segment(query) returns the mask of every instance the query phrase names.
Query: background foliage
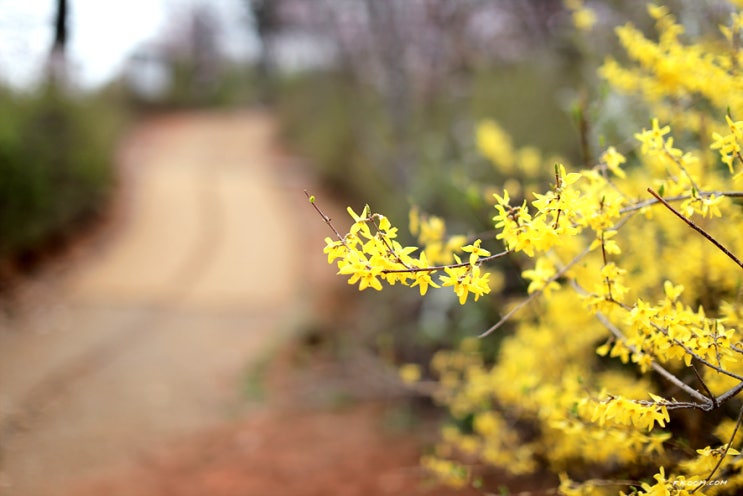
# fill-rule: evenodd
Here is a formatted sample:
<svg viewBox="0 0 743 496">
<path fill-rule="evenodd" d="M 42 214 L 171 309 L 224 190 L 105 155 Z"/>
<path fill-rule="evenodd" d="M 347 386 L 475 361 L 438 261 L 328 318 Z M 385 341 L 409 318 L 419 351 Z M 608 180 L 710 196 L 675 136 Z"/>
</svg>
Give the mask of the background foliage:
<svg viewBox="0 0 743 496">
<path fill-rule="evenodd" d="M 0 256 L 9 257 L 34 248 L 83 219 L 99 212 L 113 184 L 114 175 L 111 167 L 115 141 L 123 121 L 123 114 L 109 95 L 103 93 L 95 95 L 70 95 L 51 84 L 37 92 L 22 93 L 6 88 L 0 90 L 0 152 Z"/>
</svg>

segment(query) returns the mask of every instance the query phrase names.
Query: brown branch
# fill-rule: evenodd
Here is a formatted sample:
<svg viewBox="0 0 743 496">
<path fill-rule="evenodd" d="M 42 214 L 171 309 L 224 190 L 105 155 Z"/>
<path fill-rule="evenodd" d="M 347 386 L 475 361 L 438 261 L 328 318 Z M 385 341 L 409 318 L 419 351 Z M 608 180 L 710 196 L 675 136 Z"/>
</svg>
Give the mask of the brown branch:
<svg viewBox="0 0 743 496">
<path fill-rule="evenodd" d="M 538 296 L 542 294 L 543 289 L 534 292 L 512 309 L 496 323 L 477 337 L 484 338 L 499 328 L 509 320 L 511 316 L 535 299 Z M 544 287 L 548 287 L 547 286 L 561 277 L 571 268 L 590 252 L 590 246 L 575 257 L 567 264 L 559 270 L 551 277 L 545 281 Z"/>
<path fill-rule="evenodd" d="M 663 145 L 663 150 L 668 157 L 677 165 L 689 181 L 692 187 L 695 191 L 699 191 L 699 188 L 691 175 L 682 163 L 678 158 L 673 156 L 668 148 L 666 142 Z"/>
<path fill-rule="evenodd" d="M 705 483 L 698 485 L 695 489 L 691 491 L 692 495 L 702 487 L 706 486 L 711 479 L 722 463 L 729 450 L 740 427 L 743 420 L 743 407 L 741 407 L 738 416 L 734 430 L 731 437 L 719 459 L 714 467 L 709 474 L 705 479 Z"/>
<path fill-rule="evenodd" d="M 682 214 L 656 193 L 651 187 L 646 190 L 675 215 L 683 221 L 690 227 L 695 230 L 736 263 L 739 267 L 743 268 L 743 262 L 739 259 L 718 241 L 704 230 Z"/>
<path fill-rule="evenodd" d="M 461 262 L 461 263 L 423 267 L 416 267 L 400 269 L 387 269 L 382 271 L 383 274 L 396 273 L 411 273 L 429 271 L 436 271 L 443 270 L 447 268 L 452 268 L 467 267 L 471 265 L 469 262 Z M 507 255 L 511 253 L 510 249 L 476 260 L 478 265 L 484 262 L 489 262 Z"/>
<path fill-rule="evenodd" d="M 665 401 L 642 400 L 630 400 L 637 404 L 645 406 L 658 406 L 665 407 L 669 410 L 679 409 L 686 408 L 696 408 L 700 409 L 704 411 L 709 411 L 713 408 L 706 403 L 702 404 L 694 402 Z"/>
<path fill-rule="evenodd" d="M 723 196 L 730 198 L 743 197 L 743 191 L 697 191 L 697 197 Z M 639 210 L 645 207 L 659 203 L 659 200 L 655 199 L 649 199 L 640 201 L 622 209 L 619 212 L 623 214 Z M 684 200 L 691 198 L 693 195 L 679 195 L 664 199 L 668 202 L 672 202 Z"/>
<path fill-rule="evenodd" d="M 706 393 L 709 398 L 712 398 L 713 404 L 714 409 L 719 406 L 717 400 L 715 396 L 711 391 L 703 379 L 696 367 L 692 363 L 691 367 L 698 381 L 699 381 Z M 719 366 L 719 359 L 718 364 Z"/>
<path fill-rule="evenodd" d="M 680 347 L 689 355 L 704 365 L 720 373 L 743 382 L 743 376 L 736 374 L 710 362 L 692 350 L 682 342 L 676 338 L 672 338 L 667 330 L 658 324 L 652 322 L 649 324 L 670 340 L 676 345 Z"/>
<path fill-rule="evenodd" d="M 705 411 L 711 410 L 715 403 L 715 400 L 709 398 L 687 384 L 667 370 L 654 360 L 650 364 L 652 369 L 676 386 L 701 403 L 689 403 L 688 406 L 698 408 Z M 626 337 L 623 332 L 611 323 L 601 312 L 597 312 L 596 317 L 603 325 L 633 353 L 638 353 L 634 346 L 626 344 Z"/>
<path fill-rule="evenodd" d="M 715 400 L 720 404 L 725 402 L 734 397 L 743 390 L 743 382 L 739 382 L 738 384 L 730 389 L 724 393 L 716 397 Z"/>
<path fill-rule="evenodd" d="M 402 260 L 398 254 L 394 250 L 392 246 L 387 238 L 386 232 L 382 232 L 378 223 L 377 222 L 377 218 L 381 217 L 380 214 L 372 214 L 369 218 L 370 222 L 375 226 L 377 233 L 381 235 L 380 238 L 384 244 L 389 254 L 395 258 L 395 261 L 405 267 L 404 271 L 405 270 L 411 270 L 412 268 Z"/>
<path fill-rule="evenodd" d="M 307 190 L 303 190 L 308 199 L 310 203 L 323 220 L 332 230 L 335 234 L 339 241 L 344 242 L 344 237 L 340 235 L 340 234 L 334 226 L 330 217 L 325 214 L 316 204 L 314 196 L 309 194 Z"/>
</svg>

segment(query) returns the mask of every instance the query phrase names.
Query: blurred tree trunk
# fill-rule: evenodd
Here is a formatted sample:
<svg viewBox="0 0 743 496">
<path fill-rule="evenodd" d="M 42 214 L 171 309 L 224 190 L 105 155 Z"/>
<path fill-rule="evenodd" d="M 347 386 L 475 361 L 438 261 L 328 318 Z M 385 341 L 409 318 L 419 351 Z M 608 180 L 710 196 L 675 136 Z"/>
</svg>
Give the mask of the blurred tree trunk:
<svg viewBox="0 0 743 496">
<path fill-rule="evenodd" d="M 67 0 L 57 0 L 57 8 L 55 20 L 55 33 L 52 50 L 54 52 L 56 51 L 64 53 L 68 37 L 68 23 L 67 19 L 68 5 Z"/>
<path fill-rule="evenodd" d="M 189 62 L 191 73 L 189 88 L 189 98 L 196 102 L 208 102 L 212 96 L 219 83 L 220 69 L 219 65 L 220 57 L 217 42 L 217 37 L 219 30 L 218 24 L 208 4 L 196 5 L 191 12 L 189 40 L 190 45 Z"/>
<path fill-rule="evenodd" d="M 280 0 L 247 0 L 252 13 L 254 20 L 255 29 L 259 39 L 260 47 L 260 52 L 257 66 L 259 90 L 261 98 L 266 100 L 270 100 L 272 96 L 272 83 L 274 74 L 273 45 L 273 40 L 280 28 L 281 24 L 278 12 L 279 8 Z"/>
<path fill-rule="evenodd" d="M 369 16 L 369 24 L 378 52 L 384 77 L 383 93 L 391 126 L 392 138 L 391 142 L 395 149 L 391 157 L 396 183 L 404 191 L 408 191 L 415 159 L 410 148 L 409 134 L 412 121 L 410 96 L 411 92 L 410 83 L 405 59 L 406 45 L 400 31 L 399 6 L 395 0 L 364 0 Z"/>
<path fill-rule="evenodd" d="M 55 85 L 66 80 L 67 65 L 66 62 L 66 50 L 69 34 L 68 9 L 69 5 L 67 0 L 57 0 L 54 27 L 54 36 L 48 62 L 48 79 L 51 84 Z"/>
</svg>

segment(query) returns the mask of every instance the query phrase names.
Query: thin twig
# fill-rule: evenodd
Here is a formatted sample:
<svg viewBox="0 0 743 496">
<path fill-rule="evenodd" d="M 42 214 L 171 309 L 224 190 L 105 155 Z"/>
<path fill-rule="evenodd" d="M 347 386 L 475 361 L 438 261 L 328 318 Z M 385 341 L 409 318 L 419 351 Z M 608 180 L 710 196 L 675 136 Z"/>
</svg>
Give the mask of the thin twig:
<svg viewBox="0 0 743 496">
<path fill-rule="evenodd" d="M 529 295 L 526 299 L 522 301 L 513 308 L 502 317 L 498 322 L 482 333 L 477 337 L 482 338 L 487 336 L 492 333 L 499 328 L 509 320 L 511 316 L 512 316 L 532 301 L 539 295 L 541 294 L 541 289 Z"/>
<path fill-rule="evenodd" d="M 377 222 L 377 218 L 381 216 L 378 214 L 374 214 L 369 217 L 370 222 L 376 227 L 377 234 L 381 234 L 380 238 L 385 246 L 389 254 L 393 256 L 396 262 L 404 266 L 407 271 L 413 268 L 406 264 L 394 250 L 386 236 L 386 232 L 382 232 L 378 223 Z"/>
<path fill-rule="evenodd" d="M 716 397 L 715 396 L 708 387 L 695 366 L 692 363 L 691 367 L 695 375 L 705 391 L 708 397 L 712 398 L 713 404 L 713 408 L 718 406 Z"/>
<path fill-rule="evenodd" d="M 526 299 L 522 301 L 507 313 L 496 323 L 477 337 L 484 338 L 499 328 L 508 321 L 510 317 L 532 301 L 538 296 L 542 294 L 544 288 L 561 277 L 571 268 L 590 252 L 590 247 L 588 247 L 574 258 L 551 277 L 545 281 L 543 288 L 529 295 Z"/>
<path fill-rule="evenodd" d="M 696 196 L 700 198 L 714 196 L 721 196 L 731 198 L 738 198 L 743 197 L 743 191 L 698 191 Z M 645 207 L 653 205 L 659 202 L 657 199 L 646 199 L 635 203 L 620 210 L 622 214 L 640 210 Z M 671 197 L 664 199 L 668 202 L 682 201 L 692 197 L 692 195 L 679 195 Z"/>
<path fill-rule="evenodd" d="M 730 389 L 724 393 L 716 397 L 715 399 L 718 405 L 726 402 L 734 397 L 738 394 L 743 390 L 743 382 L 739 382 L 738 384 Z"/>
<path fill-rule="evenodd" d="M 654 360 L 650 364 L 652 369 L 693 398 L 701 402 L 701 404 L 694 403 L 689 405 L 707 411 L 711 410 L 716 401 L 706 396 L 682 381 Z M 623 332 L 613 325 L 603 313 L 597 311 L 596 317 L 603 325 L 633 353 L 638 353 L 634 346 L 626 344 L 626 337 Z"/>
<path fill-rule="evenodd" d="M 595 486 L 639 486 L 641 483 L 641 481 L 631 480 L 614 480 L 594 479 L 590 479 L 580 483 L 583 485 L 589 484 Z"/>
<path fill-rule="evenodd" d="M 740 427 L 743 420 L 743 407 L 741 407 L 738 416 L 734 430 L 731 437 L 719 459 L 714 467 L 709 474 L 705 479 L 704 484 L 698 485 L 695 489 L 690 492 L 693 494 L 702 487 L 707 485 L 707 484 L 718 469 L 722 463 L 730 448 Z"/>
<path fill-rule="evenodd" d="M 718 334 L 719 321 L 715 319 L 714 324 L 714 336 L 713 334 L 714 339 L 713 344 L 714 342 L 715 353 L 718 366 L 721 366 L 721 360 L 718 342 L 719 332 Z"/>
<path fill-rule="evenodd" d="M 681 170 L 688 179 L 692 187 L 695 191 L 699 191 L 699 188 L 691 175 L 680 160 L 676 157 L 671 154 L 670 149 L 669 151 L 665 142 L 662 149 L 666 154 Z"/>
<path fill-rule="evenodd" d="M 684 402 L 676 402 L 674 408 L 687 407 L 693 407 L 708 411 L 719 405 L 720 399 L 716 397 L 704 386 L 710 396 L 708 397 L 693 388 L 671 373 L 654 360 L 650 364 L 652 369 L 661 375 L 690 396 L 702 403 Z M 627 339 L 623 332 L 618 328 L 601 312 L 596 312 L 595 316 L 611 333 L 616 339 L 620 340 L 627 349 L 634 354 L 640 353 L 634 346 L 626 343 Z M 586 290 L 579 285 L 575 280 L 571 280 L 571 284 L 577 292 L 587 294 Z M 631 308 L 618 302 L 614 302 L 621 306 L 627 311 Z M 696 356 L 694 353 L 694 358 L 702 358 Z"/>
<path fill-rule="evenodd" d="M 680 347 L 689 355 L 704 365 L 718 372 L 743 382 L 743 376 L 734 373 L 710 362 L 692 350 L 682 342 L 676 338 L 672 338 L 669 333 L 668 330 L 656 323 L 651 322 L 650 325 L 670 340 L 676 345 Z"/>
<path fill-rule="evenodd" d="M 666 407 L 666 409 L 670 410 L 686 408 L 696 408 L 705 411 L 709 411 L 713 408 L 706 404 L 702 404 L 694 402 L 665 401 L 645 400 L 632 400 L 634 403 L 645 406 L 657 406 Z"/>
<path fill-rule="evenodd" d="M 696 231 L 713 244 L 739 266 L 743 269 L 743 262 L 713 237 L 704 230 L 682 214 L 656 193 L 651 187 L 646 190 L 657 199 L 662 204 L 690 227 Z"/>
<path fill-rule="evenodd" d="M 330 217 L 325 214 L 316 204 L 314 196 L 310 195 L 307 190 L 303 190 L 308 199 L 310 203 L 323 220 L 332 230 L 335 234 L 339 241 L 343 242 L 344 239 L 334 226 Z"/>
<path fill-rule="evenodd" d="M 506 323 L 510 318 L 513 315 L 536 298 L 538 296 L 542 294 L 543 288 L 530 295 L 511 310 L 492 326 L 477 337 L 481 338 L 485 337 L 492 333 Z M 573 266 L 586 256 L 591 250 L 590 246 L 575 257 L 565 266 L 558 271 L 550 278 L 546 281 L 544 287 L 547 287 L 550 283 L 554 282 L 561 277 Z M 630 216 L 626 216 L 619 221 L 613 228 L 615 231 L 619 229 L 629 220 Z"/>
<path fill-rule="evenodd" d="M 455 264 L 441 265 L 425 267 L 416 267 L 400 269 L 386 269 L 382 271 L 383 274 L 396 273 L 411 273 L 429 271 L 436 271 L 443 270 L 447 268 L 451 268 L 468 267 L 472 265 L 468 262 L 463 262 Z M 511 253 L 510 249 L 485 257 L 478 259 L 476 263 L 479 264 L 501 258 Z"/>
<path fill-rule="evenodd" d="M 555 201 L 559 204 L 561 198 L 562 184 L 562 179 L 559 174 L 559 167 L 555 164 L 555 170 L 556 184 L 555 188 L 556 194 Z M 557 229 L 559 225 L 559 221 L 562 211 L 560 208 L 558 208 L 553 229 Z"/>
</svg>

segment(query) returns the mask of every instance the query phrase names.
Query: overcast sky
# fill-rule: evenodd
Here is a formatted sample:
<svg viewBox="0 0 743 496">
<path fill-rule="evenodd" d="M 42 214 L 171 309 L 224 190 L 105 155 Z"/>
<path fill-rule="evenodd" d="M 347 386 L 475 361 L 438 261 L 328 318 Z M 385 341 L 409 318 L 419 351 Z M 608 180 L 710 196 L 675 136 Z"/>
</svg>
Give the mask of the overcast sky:
<svg viewBox="0 0 743 496">
<path fill-rule="evenodd" d="M 183 18 L 177 15 L 200 0 L 68 0 L 70 12 L 69 56 L 81 84 L 90 87 L 106 82 L 119 71 L 131 51 L 146 42 L 155 40 L 160 32 L 176 28 L 173 24 Z M 35 80 L 50 49 L 56 0 L 0 0 L 0 79 L 16 86 L 30 85 Z M 230 54 L 236 57 L 250 57 L 255 51 L 255 41 L 250 31 L 244 0 L 202 0 L 201 4 L 210 5 L 222 26 L 220 44 Z"/>
</svg>

